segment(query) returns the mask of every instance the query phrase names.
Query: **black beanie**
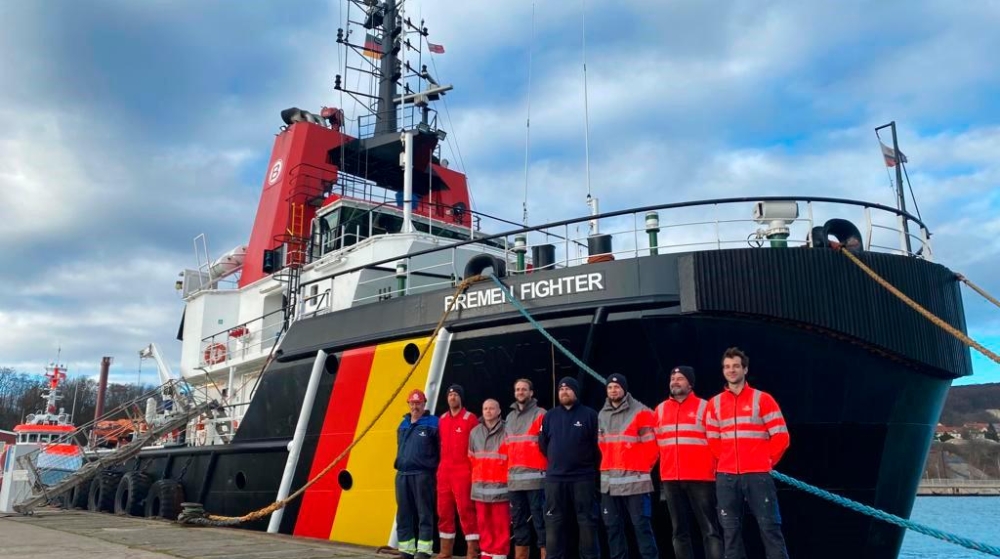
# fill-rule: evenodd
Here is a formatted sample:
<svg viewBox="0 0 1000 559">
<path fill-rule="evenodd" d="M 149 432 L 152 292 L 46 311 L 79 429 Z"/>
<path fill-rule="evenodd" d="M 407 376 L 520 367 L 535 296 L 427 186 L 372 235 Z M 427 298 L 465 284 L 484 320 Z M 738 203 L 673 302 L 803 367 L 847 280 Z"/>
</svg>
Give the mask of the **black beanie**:
<svg viewBox="0 0 1000 559">
<path fill-rule="evenodd" d="M 671 374 L 679 373 L 686 377 L 687 380 L 692 387 L 695 385 L 695 371 L 692 367 L 688 366 L 678 366 L 671 370 Z"/>
<path fill-rule="evenodd" d="M 568 376 L 562 378 L 559 382 L 559 387 L 565 386 L 569 388 L 579 397 L 579 387 L 578 383 L 575 378 Z"/>
<path fill-rule="evenodd" d="M 464 389 L 461 385 L 457 384 L 452 384 L 448 389 L 448 393 L 453 391 L 458 394 L 462 401 L 464 406 L 465 398 Z"/>
<path fill-rule="evenodd" d="M 629 392 L 627 380 L 625 376 L 619 373 L 615 373 L 608 377 L 606 384 L 615 383 L 619 384 L 622 388 L 625 393 Z"/>
</svg>

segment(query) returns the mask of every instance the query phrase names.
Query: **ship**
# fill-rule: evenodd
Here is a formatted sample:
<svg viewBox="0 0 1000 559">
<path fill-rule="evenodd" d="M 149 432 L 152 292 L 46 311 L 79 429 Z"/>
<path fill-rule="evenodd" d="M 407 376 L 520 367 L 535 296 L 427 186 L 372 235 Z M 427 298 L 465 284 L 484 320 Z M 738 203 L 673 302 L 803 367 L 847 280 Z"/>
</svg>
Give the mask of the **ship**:
<svg viewBox="0 0 1000 559">
<path fill-rule="evenodd" d="M 54 362 L 46 366 L 44 376 L 46 380 L 41 394 L 42 408 L 36 412 L 27 414 L 23 422 L 14 426 L 15 441 L 0 454 L 0 512 L 7 513 L 14 512 L 14 505 L 30 496 L 34 487 L 55 485 L 78 470 L 84 463 L 84 448 L 67 437 L 77 429 L 66 409 L 57 405 L 61 398 L 60 385 L 66 378 L 66 367 Z M 26 456 L 31 456 L 32 467 L 26 468 L 22 463 Z"/>
<path fill-rule="evenodd" d="M 698 370 L 695 392 L 705 399 L 722 390 L 721 355 L 734 345 L 750 354 L 749 383 L 774 395 L 787 420 L 792 444 L 776 469 L 807 483 L 904 518 L 909 516 L 937 420 L 952 380 L 972 374 L 969 349 L 863 273 L 842 248 L 946 323 L 966 331 L 960 287 L 952 271 L 934 261 L 929 227 L 902 207 L 822 196 L 750 197 L 676 201 L 600 213 L 595 197 L 578 217 L 537 225 L 494 219 L 472 207 L 468 179 L 442 156 L 447 135 L 436 108 L 457 90 L 431 74 L 426 61 L 444 47 L 432 43 L 423 21 L 414 23 L 395 0 L 348 1 L 348 25 L 336 34 L 355 71 L 370 74 L 368 91 L 351 90 L 345 74 L 334 77 L 336 93 L 366 109 L 348 121 L 343 107 L 282 109 L 248 242 L 214 259 L 205 236 L 196 237 L 197 267 L 182 271 L 177 283 L 185 304 L 177 336 L 181 343 L 180 374 L 186 384 L 225 411 L 191 418 L 182 443 L 152 447 L 94 478 L 89 508 L 111 511 L 113 502 L 97 497 L 125 484 L 132 499 L 146 498 L 145 515 L 176 518 L 184 501 L 201 504 L 212 515 L 238 517 L 260 510 L 330 470 L 284 508 L 239 527 L 375 547 L 394 544 L 394 437 L 412 388 L 425 390 L 433 414 L 447 409 L 443 387 L 459 382 L 472 412 L 488 397 L 510 405 L 514 379 L 530 378 L 542 407 L 553 407 L 556 380 L 568 374 L 579 379 L 582 403 L 600 410 L 606 387 L 542 334 L 541 328 L 578 360 L 600 374 L 626 373 L 632 394 L 652 408 L 668 396 L 668 371 L 682 363 Z M 904 530 L 779 484 L 779 498 L 787 546 L 792 557 L 887 559 L 898 557 Z M 662 557 L 671 557 L 670 520 L 663 505 L 656 504 L 654 522 Z M 751 517 L 743 533 L 752 557 L 762 549 Z"/>
</svg>

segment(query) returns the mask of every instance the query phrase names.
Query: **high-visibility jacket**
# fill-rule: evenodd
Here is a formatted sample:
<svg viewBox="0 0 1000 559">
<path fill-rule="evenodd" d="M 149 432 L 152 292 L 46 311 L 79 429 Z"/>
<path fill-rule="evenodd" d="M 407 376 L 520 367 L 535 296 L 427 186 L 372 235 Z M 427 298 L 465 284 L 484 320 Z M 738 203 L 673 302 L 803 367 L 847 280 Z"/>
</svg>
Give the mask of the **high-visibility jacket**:
<svg viewBox="0 0 1000 559">
<path fill-rule="evenodd" d="M 670 397 L 656 407 L 656 437 L 659 450 L 660 476 L 661 481 L 691 480 L 696 481 L 715 481 L 716 460 L 708 444 L 705 422 L 708 410 L 708 401 L 697 397 L 692 391 L 682 403 Z"/>
<path fill-rule="evenodd" d="M 538 437 L 545 411 L 537 405 L 536 399 L 531 398 L 521 410 L 516 402 L 511 407 L 511 411 L 506 418 L 505 437 L 508 460 L 508 488 L 512 491 L 522 491 L 542 489 L 547 463 L 545 456 L 540 452 Z"/>
<path fill-rule="evenodd" d="M 450 410 L 441 415 L 439 419 L 439 434 L 441 446 L 440 463 L 438 473 L 455 471 L 466 472 L 472 467 L 468 455 L 469 436 L 474 428 L 478 425 L 479 421 L 475 414 L 462 408 L 455 415 L 451 414 Z"/>
<path fill-rule="evenodd" d="M 655 437 L 655 419 L 652 410 L 627 393 L 622 403 L 614 408 L 608 399 L 598 416 L 598 444 L 601 454 L 601 492 L 616 496 L 634 495 L 652 492 L 653 488 L 650 474 L 658 455 Z"/>
<path fill-rule="evenodd" d="M 491 502 L 508 501 L 508 489 L 507 485 L 508 471 L 508 461 L 507 448 L 504 439 L 505 426 L 503 419 L 499 419 L 491 429 L 482 420 L 473 430 L 470 437 L 468 454 L 472 465 L 472 475 L 471 497 L 473 501 Z"/>
<path fill-rule="evenodd" d="M 717 471 L 730 474 L 763 473 L 771 471 L 781 458 L 790 443 L 788 429 L 780 409 L 772 396 L 767 393 L 753 388 L 746 384 L 740 393 L 736 394 L 727 389 L 709 401 L 709 414 L 706 424 L 710 447 L 718 460 Z"/>
</svg>

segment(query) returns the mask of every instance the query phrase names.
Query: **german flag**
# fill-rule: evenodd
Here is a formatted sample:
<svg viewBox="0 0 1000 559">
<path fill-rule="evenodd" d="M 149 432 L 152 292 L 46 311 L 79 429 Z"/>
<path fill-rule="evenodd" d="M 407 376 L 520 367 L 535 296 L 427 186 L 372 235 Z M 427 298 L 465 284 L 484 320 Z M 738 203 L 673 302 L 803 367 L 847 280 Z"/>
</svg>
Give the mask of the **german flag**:
<svg viewBox="0 0 1000 559">
<path fill-rule="evenodd" d="M 381 59 L 383 52 L 380 42 L 372 33 L 367 33 L 363 53 L 366 56 L 376 59 Z"/>
</svg>

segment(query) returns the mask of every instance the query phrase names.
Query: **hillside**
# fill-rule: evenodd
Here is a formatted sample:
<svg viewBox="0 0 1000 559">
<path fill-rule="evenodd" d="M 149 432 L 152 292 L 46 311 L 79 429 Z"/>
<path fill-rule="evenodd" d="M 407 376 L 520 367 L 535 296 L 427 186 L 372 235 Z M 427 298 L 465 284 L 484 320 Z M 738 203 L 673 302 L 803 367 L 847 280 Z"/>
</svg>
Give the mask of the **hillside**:
<svg viewBox="0 0 1000 559">
<path fill-rule="evenodd" d="M 1000 383 L 983 384 L 962 386 L 953 386 L 949 391 L 945 405 L 939 423 L 948 426 L 960 426 L 966 423 L 995 423 L 1000 421 L 985 410 L 1000 409 Z"/>
</svg>

